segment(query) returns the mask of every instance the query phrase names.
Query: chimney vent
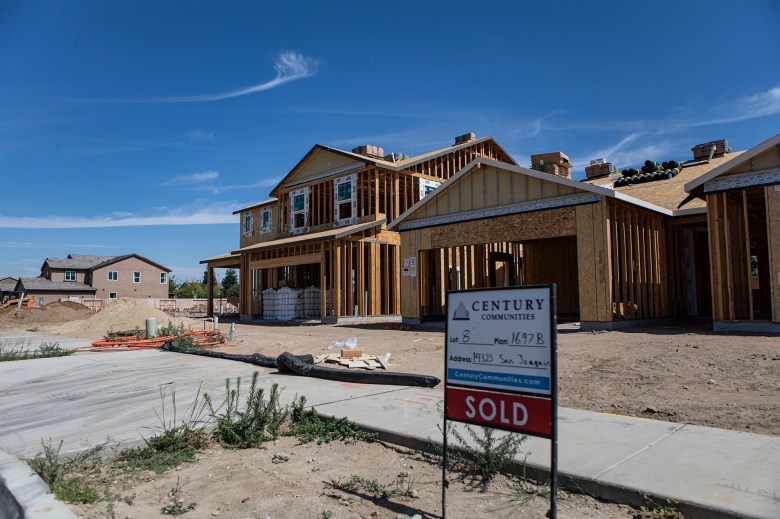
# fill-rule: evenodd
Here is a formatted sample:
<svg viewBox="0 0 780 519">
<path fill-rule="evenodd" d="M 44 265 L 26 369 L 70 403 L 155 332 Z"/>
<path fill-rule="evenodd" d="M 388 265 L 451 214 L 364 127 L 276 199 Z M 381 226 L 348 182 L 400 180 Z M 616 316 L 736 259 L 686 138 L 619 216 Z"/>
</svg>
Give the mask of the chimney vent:
<svg viewBox="0 0 780 519">
<path fill-rule="evenodd" d="M 712 157 L 720 157 L 728 153 L 731 153 L 731 149 L 726 139 L 723 139 L 699 144 L 691 148 L 694 156 L 694 161 L 709 160 L 713 147 L 715 148 Z"/>
<path fill-rule="evenodd" d="M 470 132 L 470 133 L 465 134 L 455 137 L 455 140 L 454 145 L 458 145 L 470 142 L 476 140 L 476 136 L 474 132 Z"/>
</svg>

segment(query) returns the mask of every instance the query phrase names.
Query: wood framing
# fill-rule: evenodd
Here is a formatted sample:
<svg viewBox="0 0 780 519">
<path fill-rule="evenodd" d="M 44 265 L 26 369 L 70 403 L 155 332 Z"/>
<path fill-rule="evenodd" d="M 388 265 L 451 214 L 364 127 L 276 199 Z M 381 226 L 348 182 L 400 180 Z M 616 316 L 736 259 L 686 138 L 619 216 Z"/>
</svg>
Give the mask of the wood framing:
<svg viewBox="0 0 780 519">
<path fill-rule="evenodd" d="M 266 289 L 315 287 L 319 289 L 320 317 L 329 319 L 397 315 L 401 312 L 402 260 L 400 237 L 397 231 L 387 231 L 387 223 L 398 217 L 443 182 L 472 161 L 482 157 L 514 164 L 510 156 L 491 138 L 487 137 L 411 158 L 381 157 L 355 153 L 319 145 L 313 147 L 279 184 L 273 189 L 269 200 L 236 211 L 241 223 L 240 248 L 232 253 L 241 270 L 241 313 L 243 319 L 259 318 L 263 313 L 262 292 Z M 211 271 L 218 266 L 213 258 L 205 261 Z"/>
</svg>

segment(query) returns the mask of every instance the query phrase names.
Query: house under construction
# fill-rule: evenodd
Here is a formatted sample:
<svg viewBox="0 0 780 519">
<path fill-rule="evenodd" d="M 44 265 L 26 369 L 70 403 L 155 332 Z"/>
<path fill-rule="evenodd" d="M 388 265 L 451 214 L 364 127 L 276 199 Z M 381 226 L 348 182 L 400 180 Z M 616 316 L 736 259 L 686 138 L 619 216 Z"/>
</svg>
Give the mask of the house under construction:
<svg viewBox="0 0 780 519">
<path fill-rule="evenodd" d="M 402 267 L 399 233 L 387 230 L 387 225 L 472 161 L 481 158 L 515 165 L 510 156 L 490 137 L 477 139 L 473 133 L 457 137 L 452 147 L 413 157 L 397 153 L 385 154 L 383 149 L 372 146 L 359 146 L 350 152 L 320 145 L 314 146 L 271 192 L 270 200 L 236 211 L 241 221 L 240 248 L 204 261 L 213 280 L 213 268 L 235 268 L 240 270 L 240 298 L 241 318 L 246 320 L 264 317 L 264 291 L 286 287 L 309 289 L 307 296 L 317 297 L 317 305 L 308 300 L 307 316 L 333 320 L 340 317 L 400 315 L 401 305 L 400 283 Z"/>
</svg>

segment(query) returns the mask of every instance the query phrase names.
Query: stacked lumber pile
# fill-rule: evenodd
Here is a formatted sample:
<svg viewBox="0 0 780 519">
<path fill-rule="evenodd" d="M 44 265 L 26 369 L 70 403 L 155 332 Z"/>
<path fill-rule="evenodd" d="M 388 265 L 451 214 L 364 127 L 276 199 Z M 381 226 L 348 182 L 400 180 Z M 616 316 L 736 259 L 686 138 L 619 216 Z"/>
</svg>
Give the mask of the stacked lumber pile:
<svg viewBox="0 0 780 519">
<path fill-rule="evenodd" d="M 360 146 L 356 146 L 351 152 L 367 156 L 370 156 L 382 159 L 384 158 L 384 150 L 385 149 L 370 145 L 364 145 Z"/>
<path fill-rule="evenodd" d="M 707 160 L 709 157 L 713 146 L 715 147 L 715 151 L 712 157 L 721 157 L 727 153 L 731 153 L 731 149 L 726 139 L 720 139 L 722 140 L 713 141 L 696 145 L 691 148 L 694 156 L 694 160 L 698 161 L 703 160 Z"/>
<path fill-rule="evenodd" d="M 590 160 L 590 166 L 585 167 L 586 178 L 589 179 L 604 177 L 614 174 L 618 172 L 617 168 L 610 162 L 603 158 Z"/>
<path fill-rule="evenodd" d="M 462 144 L 476 140 L 476 136 L 474 132 L 470 132 L 470 133 L 465 134 L 455 137 L 455 141 L 454 145 L 457 145 Z"/>
<path fill-rule="evenodd" d="M 568 156 L 561 152 L 548 153 L 531 155 L 531 168 L 535 170 L 567 178 L 572 178 L 572 168 Z"/>
</svg>

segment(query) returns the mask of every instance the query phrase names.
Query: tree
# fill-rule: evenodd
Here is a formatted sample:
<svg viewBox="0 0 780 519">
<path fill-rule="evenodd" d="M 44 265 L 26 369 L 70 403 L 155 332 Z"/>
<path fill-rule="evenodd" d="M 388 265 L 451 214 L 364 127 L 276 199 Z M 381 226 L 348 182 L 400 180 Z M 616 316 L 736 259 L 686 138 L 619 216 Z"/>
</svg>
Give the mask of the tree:
<svg viewBox="0 0 780 519">
<path fill-rule="evenodd" d="M 169 275 L 168 280 L 169 288 L 168 293 L 169 291 L 169 297 L 174 297 L 177 295 L 178 283 L 176 280 L 174 275 Z"/>
<path fill-rule="evenodd" d="M 221 292 L 219 284 L 217 283 L 216 276 L 212 279 L 213 285 L 213 293 L 214 297 L 221 297 Z M 203 279 L 201 284 L 202 284 L 204 291 L 207 295 L 207 289 L 208 269 L 203 274 Z"/>
<path fill-rule="evenodd" d="M 186 281 L 179 286 L 176 293 L 177 297 L 182 298 L 204 298 L 207 296 L 206 287 L 201 283 L 197 281 Z"/>
<path fill-rule="evenodd" d="M 237 296 L 239 292 L 239 284 L 237 274 L 235 269 L 230 268 L 226 270 L 226 271 L 224 276 L 222 280 L 222 293 L 227 297 Z"/>
</svg>

